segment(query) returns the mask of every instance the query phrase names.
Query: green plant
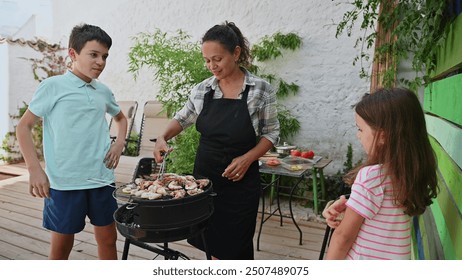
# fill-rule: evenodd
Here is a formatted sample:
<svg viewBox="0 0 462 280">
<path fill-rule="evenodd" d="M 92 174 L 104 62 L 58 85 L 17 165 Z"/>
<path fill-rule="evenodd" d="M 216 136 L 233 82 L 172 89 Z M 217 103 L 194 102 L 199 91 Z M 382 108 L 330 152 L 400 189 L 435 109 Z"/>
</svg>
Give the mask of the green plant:
<svg viewBox="0 0 462 280">
<path fill-rule="evenodd" d="M 11 163 L 22 161 L 22 157 L 19 150 L 15 132 L 8 132 L 5 136 L 2 143 L 1 149 L 5 151 L 8 155 L 0 155 L 0 160 Z M 42 139 L 43 135 L 42 126 L 42 121 L 39 121 L 32 129 L 32 136 L 34 145 L 38 155 L 39 159 L 43 159 L 43 150 Z M 15 121 L 19 120 L 24 114 L 28 108 L 28 104 L 23 101 L 23 106 L 18 109 L 18 115 L 10 115 L 10 118 Z M 14 128 L 16 132 L 16 125 Z"/>
<path fill-rule="evenodd" d="M 172 114 L 180 109 L 186 102 L 192 88 L 197 84 L 211 75 L 204 65 L 200 44 L 189 42 L 190 37 L 180 30 L 172 36 L 157 29 L 154 33 L 141 33 L 133 37 L 134 45 L 129 52 L 129 70 L 136 78 L 141 68 L 146 67 L 154 71 L 154 79 L 160 83 L 160 91 L 157 95 L 157 99 L 163 104 L 165 110 Z M 175 148 L 169 158 L 168 170 L 177 173 L 192 173 L 195 155 L 199 139 L 199 133 L 191 126 L 175 138 L 172 144 Z M 294 50 L 301 46 L 301 38 L 292 33 L 285 35 L 277 32 L 274 36 L 265 36 L 261 42 L 252 48 L 251 53 L 260 63 L 282 56 L 284 49 Z M 275 86 L 277 98 L 283 98 L 298 91 L 298 86 L 293 83 L 287 83 L 273 74 L 258 73 L 260 68 L 254 64 L 248 70 L 265 78 Z M 281 139 L 295 135 L 301 127 L 299 123 L 292 114 L 280 104 L 278 118 L 281 123 Z"/>
<path fill-rule="evenodd" d="M 133 38 L 134 44 L 129 53 L 129 72 L 133 73 L 135 79 L 136 79 L 140 69 L 146 67 L 154 71 L 154 78 L 160 83 L 160 91 L 157 95 L 158 101 L 162 103 L 166 111 L 173 113 L 179 110 L 186 102 L 190 91 L 194 85 L 210 76 L 210 74 L 204 66 L 200 45 L 195 43 L 188 42 L 190 36 L 180 30 L 176 35 L 170 36 L 166 33 L 157 30 L 153 33 L 141 33 Z"/>
<path fill-rule="evenodd" d="M 322 209 L 325 205 L 325 202 L 336 199 L 343 194 L 349 193 L 349 187 L 343 181 L 343 176 L 349 171 L 360 164 L 361 164 L 362 160 L 361 158 L 356 164 L 353 164 L 353 150 L 352 145 L 350 142 L 347 147 L 346 159 L 343 165 L 343 169 L 338 171 L 337 173 L 330 176 L 326 177 L 326 193 L 327 195 L 326 200 L 323 205 L 321 205 Z"/>
<path fill-rule="evenodd" d="M 127 156 L 138 156 L 138 146 L 139 136 L 137 132 L 131 131 L 129 136 L 127 148 L 125 150 L 123 154 Z"/>
<path fill-rule="evenodd" d="M 403 78 L 398 81 L 414 90 L 418 89 L 422 84 L 429 82 L 428 73 L 435 68 L 437 47 L 442 45 L 445 36 L 444 32 L 452 18 L 445 14 L 448 1 L 442 0 L 370 0 L 364 1 L 356 0 L 347 2 L 351 9 L 344 13 L 342 20 L 337 25 L 336 38 L 345 31 L 347 36 L 351 36 L 356 22 L 362 18 L 359 27 L 361 35 L 356 40 L 355 47 L 360 47 L 360 53 L 354 58 L 353 63 L 361 62 L 360 77 L 366 78 L 370 77 L 362 62 L 370 60 L 369 50 L 375 46 L 375 41 L 388 32 L 393 40 L 385 41 L 376 48 L 373 60 L 379 63 L 391 57 L 392 65 L 384 70 L 380 75 L 384 86 L 389 87 L 394 86 L 397 68 L 400 63 L 409 59 L 412 63 L 412 68 L 415 72 L 414 79 L 407 79 Z M 376 30 L 378 23 L 383 29 L 383 33 Z"/>
<path fill-rule="evenodd" d="M 296 134 L 300 129 L 300 124 L 298 120 L 290 113 L 290 111 L 283 106 L 279 104 L 278 105 L 278 119 L 280 123 L 280 139 L 284 140 L 279 142 L 284 142 L 285 139 L 289 139 L 291 137 L 295 136 Z"/>
<path fill-rule="evenodd" d="M 191 126 L 175 137 L 174 144 L 175 148 L 169 156 L 167 164 L 169 172 L 173 172 L 179 174 L 192 174 L 194 166 L 195 156 L 196 155 L 195 151 L 197 150 L 199 141 L 199 134 L 195 128 L 195 126 Z"/>
<path fill-rule="evenodd" d="M 253 58 L 258 62 L 263 63 L 283 56 L 283 50 L 289 50 L 293 51 L 301 47 L 301 39 L 297 34 L 293 33 L 283 34 L 278 32 L 270 36 L 265 36 L 256 44 L 252 47 L 251 52 Z M 273 74 L 261 73 L 260 68 L 254 63 L 249 70 L 270 82 L 276 89 L 276 94 L 279 99 L 283 99 L 291 95 L 295 95 L 299 90 L 299 86 L 294 83 L 288 83 L 282 79 Z M 280 138 L 282 142 L 296 135 L 300 129 L 300 123 L 284 105 L 278 103 L 278 119 L 280 123 Z"/>
</svg>

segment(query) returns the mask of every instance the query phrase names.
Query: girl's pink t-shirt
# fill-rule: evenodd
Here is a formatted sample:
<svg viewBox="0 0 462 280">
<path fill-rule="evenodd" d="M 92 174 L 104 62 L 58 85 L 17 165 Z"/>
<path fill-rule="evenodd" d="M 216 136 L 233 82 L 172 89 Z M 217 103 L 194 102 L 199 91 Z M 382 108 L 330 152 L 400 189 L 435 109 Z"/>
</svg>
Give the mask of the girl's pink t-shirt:
<svg viewBox="0 0 462 280">
<path fill-rule="evenodd" d="M 385 176 L 382 165 L 364 166 L 359 172 L 352 187 L 352 191 L 349 199 L 347 203 L 348 207 L 360 215 L 365 218 L 357 237 L 352 247 L 348 253 L 346 259 L 389 259 L 408 260 L 411 256 L 411 220 L 410 216 L 404 213 L 404 209 L 399 205 L 395 205 L 393 199 L 393 190 L 390 178 Z"/>
</svg>

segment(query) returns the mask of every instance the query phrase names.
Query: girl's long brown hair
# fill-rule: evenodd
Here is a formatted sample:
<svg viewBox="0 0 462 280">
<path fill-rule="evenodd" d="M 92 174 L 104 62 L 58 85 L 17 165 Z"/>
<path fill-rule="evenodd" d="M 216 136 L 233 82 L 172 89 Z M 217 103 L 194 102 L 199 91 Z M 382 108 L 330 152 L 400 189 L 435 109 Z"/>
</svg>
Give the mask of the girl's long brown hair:
<svg viewBox="0 0 462 280">
<path fill-rule="evenodd" d="M 376 132 L 381 132 L 384 137 L 383 141 L 378 141 L 376 133 L 372 151 L 365 163 L 349 172 L 344 178 L 347 184 L 352 184 L 360 168 L 367 165 L 382 164 L 387 174 L 391 179 L 394 189 L 395 201 L 405 208 L 405 213 L 411 216 L 422 214 L 436 196 L 438 191 L 436 169 L 436 159 L 428 138 L 423 110 L 416 95 L 410 90 L 398 88 L 380 89 L 370 95 L 365 95 L 355 107 L 356 113 Z"/>
</svg>

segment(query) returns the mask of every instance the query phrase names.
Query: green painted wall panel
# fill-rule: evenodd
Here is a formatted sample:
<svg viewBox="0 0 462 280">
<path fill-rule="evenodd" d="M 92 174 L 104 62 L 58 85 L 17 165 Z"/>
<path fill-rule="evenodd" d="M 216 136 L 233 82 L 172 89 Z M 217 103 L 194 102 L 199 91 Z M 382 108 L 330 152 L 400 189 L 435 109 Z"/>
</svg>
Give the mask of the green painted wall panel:
<svg viewBox="0 0 462 280">
<path fill-rule="evenodd" d="M 432 211 L 428 209 L 421 217 L 425 226 L 427 236 L 427 240 L 429 253 L 428 259 L 443 260 L 445 259 L 444 252 L 438 232 L 434 217 Z"/>
<path fill-rule="evenodd" d="M 430 75 L 431 78 L 439 78 L 461 66 L 462 64 L 462 53 L 459 48 L 462 46 L 462 13 L 456 19 L 450 26 L 447 35 L 446 40 L 443 46 L 438 49 L 437 53 L 437 57 L 436 68 Z"/>
<path fill-rule="evenodd" d="M 453 190 L 457 190 L 460 192 L 462 177 L 462 173 L 458 167 L 454 164 L 444 151 L 444 150 L 434 139 L 430 137 L 431 144 L 438 158 L 439 182 L 440 191 L 436 200 L 439 212 L 433 212 L 443 246 L 446 258 L 453 259 L 462 259 L 462 225 L 461 202 L 461 198 L 454 195 Z M 449 246 L 454 249 L 454 255 L 448 254 Z M 458 182 L 460 183 L 456 185 L 449 185 L 449 181 L 453 183 Z M 455 171 L 455 173 L 451 173 L 450 170 Z M 434 205 L 431 210 L 435 210 Z"/>
<path fill-rule="evenodd" d="M 439 171 L 443 177 L 448 189 L 451 194 L 452 198 L 457 206 L 460 212 L 462 212 L 462 171 L 452 160 L 434 138 L 430 137 L 430 141 L 432 145 L 434 151 L 437 157 L 438 167 Z"/>
<path fill-rule="evenodd" d="M 443 247 L 442 247 L 440 238 L 434 219 L 430 206 L 425 213 L 419 217 L 419 228 L 421 233 L 424 255 L 424 260 L 443 260 L 445 259 Z M 417 250 L 415 232 L 416 232 L 414 227 L 412 233 L 414 235 L 412 240 L 414 249 Z M 419 259 L 418 251 L 413 254 L 414 259 Z M 452 240 L 450 243 L 452 244 Z"/>
<path fill-rule="evenodd" d="M 447 76 L 453 71 L 462 68 L 462 13 L 456 19 L 449 28 L 444 45 L 437 50 L 436 69 L 428 75 L 435 81 L 426 87 L 424 93 L 424 110 L 436 116 L 426 115 L 427 127 L 430 140 L 438 161 L 438 182 L 440 189 L 438 196 L 430 207 L 433 220 L 425 219 L 419 216 L 420 225 L 424 239 L 424 246 L 425 257 L 431 258 L 436 252 L 438 256 L 444 255 L 444 259 L 462 259 L 462 168 L 462 75 Z M 439 235 L 439 240 L 430 240 L 435 235 Z M 436 226 L 437 234 L 433 230 Z M 430 248 L 436 244 L 434 249 Z"/>
<path fill-rule="evenodd" d="M 427 260 L 432 258 L 430 251 L 430 246 L 429 242 L 432 238 L 432 237 L 427 235 L 429 234 L 427 233 L 424 220 L 420 217 L 419 218 L 419 228 L 421 232 L 423 246 L 425 259 Z"/>
<path fill-rule="evenodd" d="M 426 125 L 428 134 L 432 136 L 443 148 L 446 152 L 457 165 L 461 168 L 462 166 L 462 129 L 451 123 L 443 119 L 433 116 L 427 114 L 425 117 Z"/>
<path fill-rule="evenodd" d="M 435 218 L 435 222 L 437 226 L 437 231 L 438 231 L 443 248 L 446 261 L 447 260 L 453 260 L 458 259 L 456 255 L 455 248 L 449 235 L 444 217 L 440 207 L 437 200 L 434 200 L 434 202 L 431 206 L 431 209 L 433 214 Z"/>
<path fill-rule="evenodd" d="M 454 204 L 450 202 L 449 194 L 444 186 L 444 182 L 439 178 L 440 193 L 438 195 L 437 200 L 440 207 L 441 212 L 446 222 L 447 229 L 447 233 L 453 247 L 455 249 L 456 259 L 462 259 L 462 221 Z"/>
<path fill-rule="evenodd" d="M 462 74 L 458 74 L 432 83 L 427 86 L 424 91 L 424 110 L 448 120 L 459 125 L 462 125 Z M 461 49 L 459 53 L 462 53 Z"/>
</svg>

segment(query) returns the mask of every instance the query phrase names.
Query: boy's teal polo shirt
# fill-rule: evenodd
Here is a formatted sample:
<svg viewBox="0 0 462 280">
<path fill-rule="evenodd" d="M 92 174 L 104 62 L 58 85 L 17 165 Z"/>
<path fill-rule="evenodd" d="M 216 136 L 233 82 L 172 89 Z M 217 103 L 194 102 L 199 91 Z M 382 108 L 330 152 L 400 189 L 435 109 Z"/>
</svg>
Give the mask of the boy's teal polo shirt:
<svg viewBox="0 0 462 280">
<path fill-rule="evenodd" d="M 114 174 L 113 170 L 106 168 L 103 161 L 110 147 L 110 139 L 108 125 L 104 114 L 109 113 L 112 117 L 121 112 L 111 90 L 100 82 L 96 80 L 87 83 L 69 71 L 63 75 L 51 77 L 41 82 L 29 106 L 29 110 L 35 115 L 43 118 L 43 146 L 46 165 L 46 172 L 50 181 L 51 188 L 59 190 L 72 190 L 102 187 L 102 184 L 89 182 L 88 179 L 95 179 L 110 182 L 114 182 Z"/>
</svg>

